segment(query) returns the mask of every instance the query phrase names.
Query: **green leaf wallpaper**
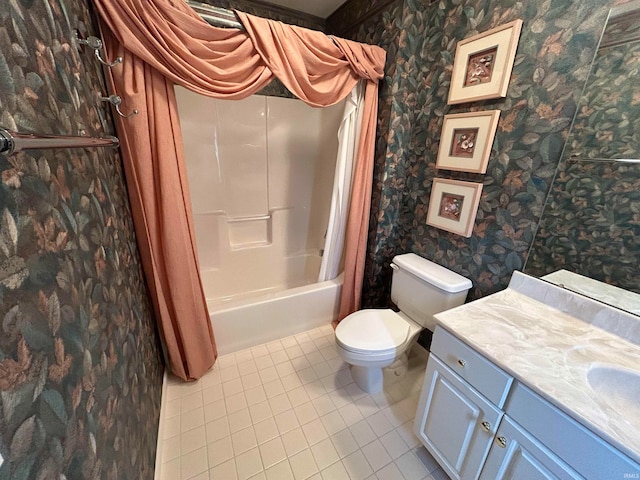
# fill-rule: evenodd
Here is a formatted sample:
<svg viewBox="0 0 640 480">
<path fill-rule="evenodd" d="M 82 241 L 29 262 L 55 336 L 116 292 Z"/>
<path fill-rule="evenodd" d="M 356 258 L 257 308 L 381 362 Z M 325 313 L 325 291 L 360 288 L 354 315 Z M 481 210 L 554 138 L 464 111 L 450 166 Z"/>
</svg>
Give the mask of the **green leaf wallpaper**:
<svg viewBox="0 0 640 480">
<path fill-rule="evenodd" d="M 163 369 L 161 353 L 147 290 L 142 274 L 120 159 L 115 149 L 59 149 L 55 150 L 31 150 L 0 158 L 0 456 L 0 479 L 140 479 L 153 477 Z M 0 125 L 10 130 L 77 135 L 81 131 L 98 136 L 114 134 L 110 114 L 95 96 L 106 91 L 102 71 L 91 50 L 77 50 L 73 33 L 76 28 L 86 35 L 98 32 L 87 0 L 54 0 L 47 2 L 19 0 L 4 3 L 0 28 Z"/>
<path fill-rule="evenodd" d="M 636 80 L 640 72 L 640 42 L 636 42 L 608 47 L 599 50 L 586 86 L 567 146 L 568 153 L 577 157 L 593 159 L 640 159 L 640 86 Z"/>
<path fill-rule="evenodd" d="M 474 285 L 468 299 L 478 298 L 505 288 L 514 270 L 522 268 L 541 217 L 544 203 L 559 163 L 560 157 L 609 9 L 617 1 L 577 0 L 548 0 L 537 2 L 516 2 L 505 0 L 406 0 L 395 2 L 345 35 L 356 40 L 381 45 L 388 53 L 385 81 L 381 89 L 373 196 L 363 298 L 363 307 L 383 306 L 388 303 L 391 271 L 389 264 L 395 254 L 415 252 L 471 279 Z M 524 22 L 507 98 L 448 107 L 447 98 L 457 41 L 519 18 Z M 434 169 L 444 114 L 498 109 L 502 112 L 486 175 L 481 175 Z M 465 238 L 425 224 L 432 182 L 437 177 L 483 183 L 482 197 L 472 236 Z M 358 1 L 348 3 L 358 8 Z"/>
<path fill-rule="evenodd" d="M 632 291 L 640 293 L 638 281 L 638 245 L 640 238 L 640 165 L 608 162 L 567 161 L 562 163 L 545 208 L 544 214 L 527 262 L 525 271 L 536 276 L 541 276 L 560 269 L 564 269 Z"/>
<path fill-rule="evenodd" d="M 637 79 L 640 68 L 640 42 L 611 45 L 599 50 L 579 105 L 579 109 L 537 233 L 528 258 L 525 272 L 540 276 L 562 268 L 632 291 L 640 293 L 638 278 L 638 245 L 640 241 L 640 165 L 636 163 L 613 163 L 611 159 L 640 159 L 640 90 Z"/>
</svg>

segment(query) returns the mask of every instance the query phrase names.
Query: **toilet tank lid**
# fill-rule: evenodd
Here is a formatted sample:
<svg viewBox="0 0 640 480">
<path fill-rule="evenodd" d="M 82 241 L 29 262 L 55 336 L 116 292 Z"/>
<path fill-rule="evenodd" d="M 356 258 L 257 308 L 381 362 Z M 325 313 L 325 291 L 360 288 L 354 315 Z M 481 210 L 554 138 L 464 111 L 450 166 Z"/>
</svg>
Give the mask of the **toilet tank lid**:
<svg viewBox="0 0 640 480">
<path fill-rule="evenodd" d="M 472 286 L 472 282 L 468 279 L 446 268 L 417 255 L 412 253 L 394 256 L 392 265 L 394 264 L 399 268 L 408 272 L 448 293 L 457 293 L 465 290 L 469 290 Z"/>
</svg>

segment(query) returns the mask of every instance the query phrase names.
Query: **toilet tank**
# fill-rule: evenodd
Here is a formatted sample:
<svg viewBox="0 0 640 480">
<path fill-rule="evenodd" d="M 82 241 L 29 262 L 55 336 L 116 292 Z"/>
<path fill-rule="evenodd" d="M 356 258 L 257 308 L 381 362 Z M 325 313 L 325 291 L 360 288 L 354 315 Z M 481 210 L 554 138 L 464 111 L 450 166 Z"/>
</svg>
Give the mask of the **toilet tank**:
<svg viewBox="0 0 640 480">
<path fill-rule="evenodd" d="M 391 265 L 393 269 L 391 298 L 401 311 L 418 324 L 433 331 L 435 327 L 435 314 L 463 304 L 466 298 L 468 291 L 472 286 L 472 281 L 448 269 L 412 253 L 395 256 Z"/>
</svg>

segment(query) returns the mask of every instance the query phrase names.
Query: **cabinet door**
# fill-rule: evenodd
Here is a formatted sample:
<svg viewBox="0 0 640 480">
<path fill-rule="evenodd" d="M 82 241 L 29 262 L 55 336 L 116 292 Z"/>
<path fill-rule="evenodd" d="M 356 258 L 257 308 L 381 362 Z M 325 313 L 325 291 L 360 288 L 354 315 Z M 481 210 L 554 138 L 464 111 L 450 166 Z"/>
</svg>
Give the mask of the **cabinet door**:
<svg viewBox="0 0 640 480">
<path fill-rule="evenodd" d="M 554 479 L 565 480 L 584 479 L 580 475 L 545 447 L 506 415 L 503 419 L 481 474 L 480 480 L 524 479 L 529 480 L 549 480 Z"/>
<path fill-rule="evenodd" d="M 451 478 L 458 479 L 477 479 L 492 442 L 493 437 L 503 413 L 454 373 L 436 357 L 431 353 L 428 362 L 423 389 L 421 395 L 414 425 L 414 430 L 418 437 Z"/>
</svg>

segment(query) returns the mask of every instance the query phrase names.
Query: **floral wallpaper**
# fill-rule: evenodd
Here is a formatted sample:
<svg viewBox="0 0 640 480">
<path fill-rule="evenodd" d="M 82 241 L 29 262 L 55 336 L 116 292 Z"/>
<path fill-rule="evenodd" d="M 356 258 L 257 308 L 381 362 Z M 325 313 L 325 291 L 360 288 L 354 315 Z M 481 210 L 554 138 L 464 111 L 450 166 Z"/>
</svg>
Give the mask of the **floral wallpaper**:
<svg viewBox="0 0 640 480">
<path fill-rule="evenodd" d="M 388 10 L 390 5 L 396 3 L 403 3 L 396 0 L 350 0 L 346 2 L 327 18 L 327 31 L 332 34 L 343 37 L 348 37 L 361 36 L 364 32 L 364 30 L 374 28 L 368 33 L 373 33 L 375 36 L 382 33 L 382 29 L 376 28 L 376 20 Z M 363 27 L 363 25 L 369 23 L 368 27 Z M 371 19 L 373 22 L 367 22 Z"/>
<path fill-rule="evenodd" d="M 640 84 L 636 81 L 640 66 L 640 42 L 636 42 L 608 47 L 599 50 L 586 86 L 567 146 L 567 153 L 580 158 L 599 158 L 603 159 L 618 158 L 640 159 Z"/>
<path fill-rule="evenodd" d="M 153 477 L 163 369 L 161 353 L 141 268 L 119 156 L 115 149 L 60 149 L 52 150 L 29 150 L 0 159 L 0 385 L 0 479 L 140 479 Z M 5 2 L 0 30 L 0 85 L 1 125 L 10 130 L 60 134 L 113 135 L 111 115 L 95 96 L 106 91 L 102 72 L 91 51 L 79 51 L 73 38 L 76 27 L 84 36 L 97 31 L 87 0 L 54 0 L 42 2 L 22 1 Z"/>
<path fill-rule="evenodd" d="M 392 38 L 379 119 L 379 139 L 376 159 L 368 252 L 363 290 L 363 307 L 384 305 L 388 302 L 390 274 L 389 263 L 395 254 L 413 251 L 469 278 L 475 284 L 468 299 L 478 298 L 506 287 L 513 271 L 522 268 L 540 218 L 546 196 L 550 188 L 579 98 L 612 1 L 547 0 L 542 2 L 513 2 L 505 0 L 404 0 L 401 14 L 392 22 L 386 21 L 386 10 L 376 17 L 376 35 L 367 35 L 367 24 L 353 31 L 353 38 L 362 41 L 370 38 L 384 46 L 387 38 Z M 507 98 L 454 106 L 446 104 L 456 44 L 459 40 L 519 18 L 524 22 Z M 468 174 L 434 169 L 444 114 L 499 109 L 502 113 L 486 175 Z M 425 224 L 432 182 L 437 177 L 481 182 L 484 188 L 474 229 L 470 238 L 465 238 Z"/>
<path fill-rule="evenodd" d="M 640 285 L 638 281 L 638 256 L 640 233 L 640 165 L 609 162 L 567 161 L 562 163 L 545 209 L 539 229 L 527 261 L 525 272 L 539 277 L 563 268 L 640 294 Z"/>
<path fill-rule="evenodd" d="M 614 162 L 609 159 L 640 159 L 640 89 L 636 80 L 640 64 L 640 43 L 636 42 L 615 44 L 599 50 L 581 100 L 576 118 L 534 242 L 527 260 L 525 271 L 535 275 L 543 275 L 562 268 L 639 293 L 640 285 L 637 272 L 640 232 L 640 168 L 639 164 Z M 619 32 L 622 38 L 637 37 L 627 28 Z M 616 42 L 616 38 L 608 34 L 602 41 Z M 635 30 L 640 29 L 636 21 Z"/>
</svg>

